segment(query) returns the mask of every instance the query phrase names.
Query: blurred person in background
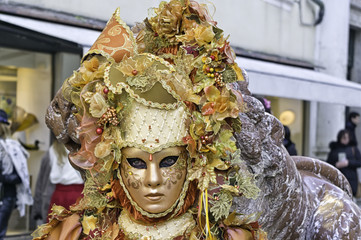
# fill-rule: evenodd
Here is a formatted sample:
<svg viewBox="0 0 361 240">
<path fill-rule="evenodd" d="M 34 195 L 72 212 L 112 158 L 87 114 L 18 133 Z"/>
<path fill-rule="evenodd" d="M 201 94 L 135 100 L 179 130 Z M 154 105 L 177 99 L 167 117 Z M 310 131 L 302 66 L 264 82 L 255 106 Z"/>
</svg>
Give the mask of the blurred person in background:
<svg viewBox="0 0 361 240">
<path fill-rule="evenodd" d="M 329 146 L 331 150 L 328 155 L 327 162 L 333 165 L 341 171 L 348 180 L 352 188 L 353 196 L 356 196 L 358 185 L 358 181 L 357 168 L 361 166 L 361 156 L 359 151 L 357 147 L 350 146 L 350 135 L 348 130 L 344 129 L 339 131 L 337 135 L 337 142 L 331 142 Z"/>
<path fill-rule="evenodd" d="M 51 166 L 49 150 L 44 154 L 42 159 L 38 177 L 37 179 L 34 197 L 34 203 L 32 208 L 31 217 L 34 221 L 34 225 L 31 227 L 35 227 L 42 224 L 46 222 L 51 198 L 53 193 L 55 189 L 55 185 L 50 181 L 50 176 Z"/>
<path fill-rule="evenodd" d="M 52 145 L 49 150 L 49 157 L 51 169 L 50 172 L 50 182 L 55 185 L 55 190 L 52 195 L 48 211 L 50 214 L 53 204 L 62 206 L 69 210 L 70 205 L 74 204 L 79 197 L 81 196 L 84 185 L 84 182 L 79 172 L 72 167 L 69 162 L 68 157 L 68 151 L 63 144 L 59 143 L 58 141 L 54 141 Z"/>
<path fill-rule="evenodd" d="M 289 127 L 288 127 L 284 125 L 284 128 L 285 136 L 283 140 L 283 144 L 287 150 L 289 154 L 290 155 L 292 156 L 297 155 L 297 152 L 295 144 L 292 142 L 291 137 L 291 133 Z"/>
<path fill-rule="evenodd" d="M 264 97 L 259 96 L 255 96 L 262 104 L 264 106 L 265 112 L 272 114 L 271 105 L 271 101 Z"/>
<path fill-rule="evenodd" d="M 0 240 L 5 238 L 9 218 L 16 205 L 22 218 L 25 214 L 25 205 L 31 205 L 33 201 L 30 188 L 29 180 L 29 176 L 27 164 L 27 159 L 29 155 L 19 142 L 14 140 L 10 139 L 10 131 L 7 113 L 0 109 Z"/>
<path fill-rule="evenodd" d="M 360 121 L 360 114 L 356 112 L 352 112 L 348 115 L 348 119 L 346 123 L 346 128 L 349 132 L 350 142 L 349 140 L 349 145 L 352 146 L 356 146 L 356 148 L 358 144 L 355 132 L 355 130 Z"/>
</svg>

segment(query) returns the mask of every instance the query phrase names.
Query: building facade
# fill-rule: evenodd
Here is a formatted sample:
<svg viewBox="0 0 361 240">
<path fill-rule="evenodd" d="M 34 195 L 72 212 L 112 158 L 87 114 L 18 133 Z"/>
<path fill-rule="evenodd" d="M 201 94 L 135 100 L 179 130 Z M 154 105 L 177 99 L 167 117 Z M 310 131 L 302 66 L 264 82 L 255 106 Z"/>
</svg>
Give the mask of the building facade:
<svg viewBox="0 0 361 240">
<path fill-rule="evenodd" d="M 251 0 L 207 1 L 210 12 L 226 34 L 231 34 L 229 39 L 236 53 L 239 66 L 247 70 L 249 77 L 249 87 L 252 93 L 271 101 L 272 113 L 291 129 L 292 137 L 299 154 L 324 159 L 329 151 L 328 146 L 329 142 L 336 139 L 337 132 L 344 127 L 346 114 L 350 111 L 357 111 L 361 113 L 361 0 Z M 148 8 L 156 6 L 160 1 L 139 0 L 135 1 L 109 0 L 104 4 L 94 0 L 68 0 L 58 1 L 36 0 L 0 0 L 0 96 L 3 100 L 12 99 L 13 103 L 36 115 L 39 120 L 39 124 L 18 135 L 25 142 L 41 141 L 40 149 L 31 152 L 30 167 L 34 189 L 41 157 L 50 145 L 50 133 L 43 120 L 47 106 L 64 79 L 70 75 L 78 67 L 81 57 L 93 43 L 108 19 L 117 7 L 120 7 L 120 17 L 131 26 L 140 21 L 148 14 Z M 357 136 L 361 141 L 361 127 L 357 127 Z M 29 228 L 29 223 L 25 223 L 25 228 Z"/>
</svg>

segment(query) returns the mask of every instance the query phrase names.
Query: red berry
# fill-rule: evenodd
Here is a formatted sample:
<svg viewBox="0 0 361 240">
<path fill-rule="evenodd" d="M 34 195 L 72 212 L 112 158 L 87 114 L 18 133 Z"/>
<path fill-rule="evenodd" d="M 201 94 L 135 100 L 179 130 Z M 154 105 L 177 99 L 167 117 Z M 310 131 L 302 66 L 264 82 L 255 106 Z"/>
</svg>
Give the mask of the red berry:
<svg viewBox="0 0 361 240">
<path fill-rule="evenodd" d="M 138 74 L 138 72 L 135 68 L 132 72 L 132 73 L 134 76 Z"/>
<path fill-rule="evenodd" d="M 104 94 L 108 94 L 109 90 L 108 88 L 104 88 L 103 91 Z"/>
<path fill-rule="evenodd" d="M 103 129 L 101 128 L 97 128 L 96 131 L 97 134 L 100 135 L 103 133 Z"/>
<path fill-rule="evenodd" d="M 212 60 L 213 62 L 215 60 L 215 56 L 213 55 L 210 56 L 210 57 Z"/>
</svg>

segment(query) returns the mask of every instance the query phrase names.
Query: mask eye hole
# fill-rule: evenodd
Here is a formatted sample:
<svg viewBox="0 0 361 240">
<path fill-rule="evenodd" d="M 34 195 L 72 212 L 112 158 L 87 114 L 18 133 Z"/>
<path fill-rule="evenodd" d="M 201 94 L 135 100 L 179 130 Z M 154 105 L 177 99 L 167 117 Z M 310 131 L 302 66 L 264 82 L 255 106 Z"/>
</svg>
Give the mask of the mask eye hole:
<svg viewBox="0 0 361 240">
<path fill-rule="evenodd" d="M 146 162 L 139 158 L 127 158 L 128 163 L 133 167 L 137 169 L 146 169 L 147 167 Z"/>
<path fill-rule="evenodd" d="M 170 156 L 166 157 L 163 159 L 162 160 L 159 164 L 160 169 L 161 168 L 170 167 L 174 165 L 177 161 L 179 157 L 177 156 Z"/>
</svg>

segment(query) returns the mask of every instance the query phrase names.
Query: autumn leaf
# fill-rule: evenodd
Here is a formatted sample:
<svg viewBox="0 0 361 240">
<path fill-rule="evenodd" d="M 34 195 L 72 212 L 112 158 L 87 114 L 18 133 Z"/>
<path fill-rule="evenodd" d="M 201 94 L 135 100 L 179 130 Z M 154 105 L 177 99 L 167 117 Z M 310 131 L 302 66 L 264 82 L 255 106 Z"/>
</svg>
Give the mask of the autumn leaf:
<svg viewBox="0 0 361 240">
<path fill-rule="evenodd" d="M 195 167 L 190 170 L 188 179 L 191 181 L 197 179 L 198 181 L 198 188 L 202 191 L 203 191 L 208 188 L 209 184 L 209 182 L 215 183 L 216 184 L 217 183 L 216 179 L 216 175 L 214 171 L 214 167 L 208 166 L 201 167 L 203 166 L 199 167 Z"/>
<path fill-rule="evenodd" d="M 89 235 L 89 232 L 95 229 L 96 227 L 97 218 L 92 215 L 90 216 L 84 216 L 82 221 L 81 221 L 83 229 L 83 233 L 87 235 Z"/>
<path fill-rule="evenodd" d="M 218 158 L 214 158 L 216 159 L 213 159 L 210 165 L 211 166 L 219 170 L 225 170 L 229 169 L 230 166 L 225 163 L 225 162 Z"/>
<path fill-rule="evenodd" d="M 239 194 L 239 190 L 235 187 L 230 185 L 223 184 L 225 185 L 221 185 L 222 189 L 223 189 L 227 191 L 235 194 Z"/>
</svg>

